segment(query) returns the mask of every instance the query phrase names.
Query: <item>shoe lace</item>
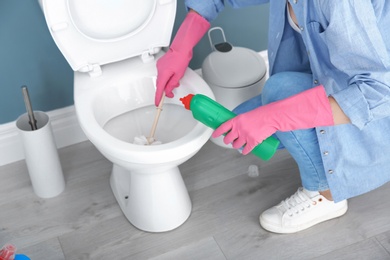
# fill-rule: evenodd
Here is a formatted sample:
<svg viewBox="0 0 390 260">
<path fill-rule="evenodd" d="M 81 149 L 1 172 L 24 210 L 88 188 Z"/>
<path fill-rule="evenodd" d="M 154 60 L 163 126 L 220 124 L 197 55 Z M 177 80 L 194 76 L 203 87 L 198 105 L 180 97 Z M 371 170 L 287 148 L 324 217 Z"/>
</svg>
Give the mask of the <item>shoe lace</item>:
<svg viewBox="0 0 390 260">
<path fill-rule="evenodd" d="M 313 204 L 314 206 L 314 202 L 303 190 L 303 188 L 299 188 L 298 191 L 288 198 L 282 201 L 280 205 L 283 212 L 287 212 L 287 214 L 291 217 L 294 215 L 298 214 L 306 209 L 309 209 Z"/>
</svg>

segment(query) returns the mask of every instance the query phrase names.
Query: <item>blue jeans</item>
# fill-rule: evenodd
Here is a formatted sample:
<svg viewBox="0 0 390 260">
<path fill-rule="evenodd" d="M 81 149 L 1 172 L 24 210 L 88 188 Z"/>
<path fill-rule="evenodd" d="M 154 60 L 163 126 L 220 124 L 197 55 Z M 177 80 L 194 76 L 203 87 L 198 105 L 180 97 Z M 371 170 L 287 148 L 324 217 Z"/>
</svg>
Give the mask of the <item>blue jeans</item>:
<svg viewBox="0 0 390 260">
<path fill-rule="evenodd" d="M 289 152 L 296 162 L 299 168 L 302 184 L 305 189 L 312 191 L 323 191 L 329 189 L 328 183 L 325 174 L 317 137 L 315 129 L 298 130 L 287 132 L 281 132 L 277 131 L 274 136 L 279 139 L 281 143 Z M 271 76 L 266 82 L 262 94 L 248 100 L 241 104 L 233 110 L 234 113 L 239 114 L 246 112 L 263 105 L 286 98 L 304 91 L 313 87 L 312 75 L 310 74 L 295 72 L 282 72 Z"/>
</svg>

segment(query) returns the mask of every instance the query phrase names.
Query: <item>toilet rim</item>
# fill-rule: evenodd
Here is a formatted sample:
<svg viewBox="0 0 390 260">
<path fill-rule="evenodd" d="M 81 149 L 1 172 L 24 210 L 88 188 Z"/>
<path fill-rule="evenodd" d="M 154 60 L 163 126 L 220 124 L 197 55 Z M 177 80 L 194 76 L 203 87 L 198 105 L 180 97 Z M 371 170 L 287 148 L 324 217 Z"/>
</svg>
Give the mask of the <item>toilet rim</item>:
<svg viewBox="0 0 390 260">
<path fill-rule="evenodd" d="M 146 164 L 166 163 L 170 161 L 169 158 L 175 158 L 171 161 L 177 160 L 179 155 L 185 157 L 195 152 L 193 148 L 197 145 L 200 149 L 203 144 L 207 142 L 211 135 L 213 130 L 198 122 L 196 122 L 195 127 L 184 136 L 168 143 L 164 143 L 160 145 L 153 145 L 143 146 L 120 140 L 116 138 L 104 130 L 102 126 L 97 122 L 91 105 L 93 98 L 90 96 L 84 96 L 81 101 L 83 105 L 79 107 L 75 103 L 76 113 L 83 115 L 83 120 L 79 120 L 82 128 L 90 141 L 99 148 L 103 148 L 109 154 L 125 161 L 133 160 L 137 163 L 148 163 Z"/>
<path fill-rule="evenodd" d="M 93 106 L 93 102 L 97 96 L 106 90 L 106 87 L 96 86 L 87 90 L 79 91 L 75 91 L 75 96 L 74 101 L 76 112 L 78 115 L 80 125 L 90 141 L 100 148 L 104 147 L 106 151 L 116 157 L 128 162 L 130 158 L 137 163 L 144 163 L 151 164 L 151 158 L 153 158 L 152 163 L 166 163 L 170 161 L 167 158 L 173 157 L 175 162 L 179 156 L 185 157 L 197 151 L 194 147 L 200 148 L 210 139 L 213 130 L 199 122 L 196 123 L 193 129 L 184 136 L 171 142 L 159 145 L 147 146 L 143 146 L 134 144 L 120 140 L 107 133 L 99 123 L 95 117 Z M 180 82 L 182 86 L 174 90 L 175 98 L 183 97 L 190 93 L 197 94 L 204 94 L 215 100 L 214 93 L 207 83 L 194 71 L 188 68 Z M 144 75 L 153 77 L 155 72 L 151 72 Z M 170 103 L 170 98 L 165 101 Z M 83 115 L 81 121 L 79 115 Z M 75 86 L 76 89 L 81 86 Z M 179 100 L 177 104 L 182 103 Z M 107 138 L 103 140 L 102 136 Z"/>
</svg>

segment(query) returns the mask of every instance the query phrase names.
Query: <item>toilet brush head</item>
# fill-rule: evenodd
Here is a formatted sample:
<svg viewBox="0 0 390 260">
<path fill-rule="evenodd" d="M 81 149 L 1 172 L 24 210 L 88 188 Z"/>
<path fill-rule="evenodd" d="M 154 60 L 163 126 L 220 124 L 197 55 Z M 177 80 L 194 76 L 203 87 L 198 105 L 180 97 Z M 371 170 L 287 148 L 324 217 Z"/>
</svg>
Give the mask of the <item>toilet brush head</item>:
<svg viewBox="0 0 390 260">
<path fill-rule="evenodd" d="M 157 140 L 153 138 L 151 138 L 153 139 L 148 141 L 147 137 L 143 135 L 139 136 L 134 137 L 134 139 L 133 144 L 142 145 L 158 145 L 162 144 L 162 142 Z"/>
</svg>

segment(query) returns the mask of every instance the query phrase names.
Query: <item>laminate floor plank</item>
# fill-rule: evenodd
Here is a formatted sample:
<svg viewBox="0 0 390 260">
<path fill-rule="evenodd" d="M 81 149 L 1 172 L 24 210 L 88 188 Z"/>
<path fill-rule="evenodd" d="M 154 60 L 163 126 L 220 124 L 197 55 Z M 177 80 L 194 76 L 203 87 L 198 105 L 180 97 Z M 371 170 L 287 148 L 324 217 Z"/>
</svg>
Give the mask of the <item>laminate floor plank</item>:
<svg viewBox="0 0 390 260">
<path fill-rule="evenodd" d="M 187 260 L 200 260 L 198 259 L 207 260 L 207 259 L 214 260 L 226 260 L 226 259 L 222 252 L 216 243 L 214 238 L 210 237 L 199 241 L 190 245 L 174 250 L 150 259 L 151 260 L 170 260 L 174 259 Z"/>
<path fill-rule="evenodd" d="M 330 259 L 335 260 L 345 260 L 368 259 L 390 259 L 390 255 L 381 245 L 375 238 L 371 239 L 367 239 L 363 241 L 338 250 L 334 251 L 323 256 L 314 258 L 314 260 L 326 260 Z"/>
<path fill-rule="evenodd" d="M 67 164 L 63 165 L 66 184 L 65 191 L 56 197 L 48 199 L 41 199 L 34 194 L 28 175 L 27 168 L 24 162 L 20 162 L 5 166 L 8 171 L 1 171 L 1 176 L 5 176 L 7 181 L 6 188 L 0 190 L 0 203 L 1 207 L 0 220 L 0 244 L 13 243 L 21 247 L 27 247 L 73 231 L 84 225 L 102 221 L 122 214 L 109 186 L 109 176 L 111 164 L 106 160 L 88 143 L 61 149 L 61 160 L 64 154 L 77 155 L 71 160 L 77 163 L 73 169 Z"/>
<path fill-rule="evenodd" d="M 172 231 L 160 233 L 150 233 L 139 230 L 132 226 L 124 216 L 120 216 L 94 225 L 89 225 L 67 234 L 60 237 L 60 240 L 66 259 L 108 259 L 113 255 L 118 256 L 118 259 L 147 259 L 192 244 L 209 237 L 217 231 L 218 223 L 217 218 L 215 215 L 199 210 L 194 210 L 189 218 L 183 225 Z"/>
<path fill-rule="evenodd" d="M 375 237 L 377 240 L 390 255 L 390 231 L 387 231 L 380 234 Z"/>
<path fill-rule="evenodd" d="M 65 256 L 64 255 L 60 244 L 58 238 L 53 238 L 48 240 L 31 246 L 25 247 L 20 250 L 18 248 L 17 253 L 19 254 L 23 254 L 27 255 L 30 259 L 35 260 L 35 259 L 40 260 L 65 260 Z"/>
</svg>

